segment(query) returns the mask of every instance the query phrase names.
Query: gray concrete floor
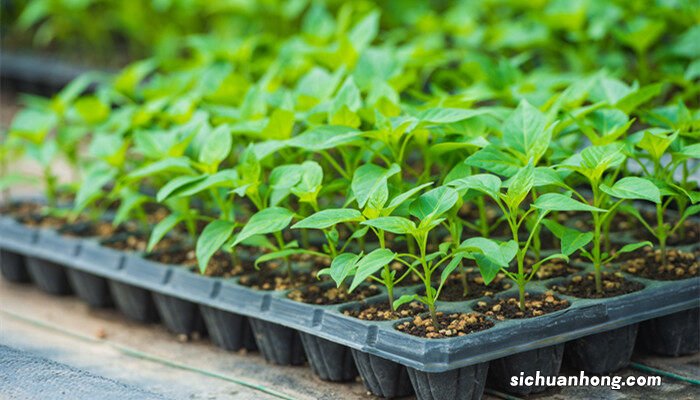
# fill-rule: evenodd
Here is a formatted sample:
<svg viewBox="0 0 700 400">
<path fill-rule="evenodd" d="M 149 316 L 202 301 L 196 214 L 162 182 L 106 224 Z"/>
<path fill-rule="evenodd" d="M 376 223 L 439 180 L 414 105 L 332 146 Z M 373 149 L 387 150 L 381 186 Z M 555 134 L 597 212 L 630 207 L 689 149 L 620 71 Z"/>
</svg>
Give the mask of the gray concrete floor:
<svg viewBox="0 0 700 400">
<path fill-rule="evenodd" d="M 0 279 L 0 343 L 110 379 L 173 399 L 269 399 L 282 398 L 305 399 L 370 399 L 361 383 L 333 384 L 321 381 L 307 367 L 282 367 L 269 365 L 256 353 L 249 354 L 222 351 L 203 339 L 183 343 L 159 325 L 145 325 L 129 321 L 113 309 L 99 310 L 91 309 L 74 297 L 56 297 L 45 294 L 32 285 L 11 284 Z M 574 399 L 700 399 L 700 387 L 682 381 L 664 377 L 662 386 L 654 388 L 626 388 L 616 391 L 606 388 L 567 388 L 553 390 L 531 398 L 557 400 Z M 635 361 L 696 380 L 700 379 L 700 355 L 671 359 L 658 357 L 636 356 Z M 633 369 L 627 369 L 617 373 L 622 376 L 650 374 Z M 492 392 L 485 395 L 486 399 L 507 398 Z M 0 388 L 0 399 L 7 389 Z"/>
</svg>

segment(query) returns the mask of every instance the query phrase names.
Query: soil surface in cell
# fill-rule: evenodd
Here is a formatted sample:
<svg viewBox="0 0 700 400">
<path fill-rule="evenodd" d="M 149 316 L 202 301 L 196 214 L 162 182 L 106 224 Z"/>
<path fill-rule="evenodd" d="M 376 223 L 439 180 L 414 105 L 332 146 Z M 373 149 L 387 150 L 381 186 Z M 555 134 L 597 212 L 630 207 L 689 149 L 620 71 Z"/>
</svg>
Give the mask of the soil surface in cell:
<svg viewBox="0 0 700 400">
<path fill-rule="evenodd" d="M 411 321 L 400 323 L 395 326 L 397 330 L 416 336 L 433 339 L 445 338 L 461 336 L 491 328 L 495 324 L 482 315 L 474 313 L 449 313 L 437 312 L 437 324 L 434 324 L 432 318 L 424 314 L 415 316 Z"/>
<path fill-rule="evenodd" d="M 519 301 L 517 297 L 513 297 L 503 298 L 493 302 L 479 301 L 473 310 L 495 318 L 499 320 L 512 319 L 518 319 L 536 317 L 564 309 L 570 306 L 569 300 L 563 299 L 559 299 L 551 292 L 531 295 L 528 293 L 525 294 L 525 310 L 519 309 Z"/>
<path fill-rule="evenodd" d="M 650 279 L 661 280 L 677 280 L 690 278 L 700 276 L 700 249 L 693 252 L 688 252 L 670 248 L 667 252 L 667 261 L 666 265 L 662 265 L 662 258 L 660 249 L 644 248 L 642 252 L 641 256 L 629 260 L 623 264 L 622 270 L 631 274 Z"/>
<path fill-rule="evenodd" d="M 382 321 L 393 320 L 415 316 L 426 311 L 426 307 L 422 304 L 415 301 L 402 305 L 396 310 L 392 311 L 387 300 L 383 302 L 375 304 L 366 304 L 358 309 L 344 310 L 343 315 L 351 316 L 362 320 L 375 321 Z"/>
<path fill-rule="evenodd" d="M 315 273 L 298 271 L 294 271 L 291 280 L 286 273 L 282 271 L 272 271 L 263 269 L 258 274 L 244 275 L 239 280 L 239 284 L 258 290 L 270 291 L 287 290 L 304 286 L 308 284 L 318 282 Z"/>
<path fill-rule="evenodd" d="M 553 278 L 566 277 L 581 271 L 581 268 L 575 267 L 564 260 L 555 259 L 543 263 L 538 269 L 533 278 L 536 280 L 544 280 Z M 534 262 L 534 258 L 526 257 L 524 261 L 525 267 L 525 272 L 527 275 L 531 274 L 531 267 Z M 517 265 L 515 265 L 509 270 L 513 272 L 517 272 Z"/>
<path fill-rule="evenodd" d="M 147 249 L 149 237 L 145 232 L 136 231 L 115 235 L 114 235 L 101 241 L 100 244 L 103 246 L 118 250 L 124 251 L 145 252 Z M 179 249 L 185 247 L 185 242 L 180 238 L 169 236 L 165 236 L 154 247 L 153 252 L 158 252 L 167 251 L 171 249 Z"/>
<path fill-rule="evenodd" d="M 622 273 L 618 272 L 601 272 L 601 278 L 602 292 L 597 292 L 594 273 L 590 273 L 575 276 L 565 283 L 552 286 L 552 289 L 563 294 L 575 297 L 592 299 L 597 298 L 606 298 L 619 296 L 638 291 L 644 288 L 643 284 L 626 279 Z"/>
<path fill-rule="evenodd" d="M 314 284 L 302 289 L 296 289 L 288 293 L 287 297 L 295 301 L 311 304 L 320 305 L 331 305 L 344 303 L 354 301 L 360 301 L 380 293 L 379 288 L 375 285 L 360 286 L 352 292 L 348 293 L 346 289 L 333 286 L 329 287 L 323 287 L 318 284 Z"/>
</svg>

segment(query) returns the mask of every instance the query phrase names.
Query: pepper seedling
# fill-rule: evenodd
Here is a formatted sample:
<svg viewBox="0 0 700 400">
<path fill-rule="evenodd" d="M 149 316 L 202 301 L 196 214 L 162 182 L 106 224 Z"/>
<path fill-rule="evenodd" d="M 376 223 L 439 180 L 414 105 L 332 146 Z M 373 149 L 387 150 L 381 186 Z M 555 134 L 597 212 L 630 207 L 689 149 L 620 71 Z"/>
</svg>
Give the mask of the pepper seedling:
<svg viewBox="0 0 700 400">
<path fill-rule="evenodd" d="M 617 171 L 626 160 L 623 151 L 623 146 L 617 142 L 601 146 L 591 146 L 584 149 L 577 155 L 565 160 L 559 167 L 577 172 L 586 179 L 592 194 L 590 201 L 580 192 L 571 187 L 565 186 L 581 201 L 591 205 L 576 211 L 589 211 L 592 217 L 593 232 L 582 233 L 570 228 L 561 227 L 552 222 L 545 223 L 553 233 L 562 240 L 562 250 L 564 251 L 564 237 L 582 242 L 584 246 L 593 241 L 590 251 L 581 246 L 581 253 L 593 263 L 596 289 L 597 293 L 602 293 L 602 284 L 601 271 L 602 265 L 609 263 L 624 253 L 631 252 L 650 243 L 646 242 L 627 244 L 617 251 L 610 253 L 602 250 L 602 244 L 605 240 L 603 228 L 608 224 L 614 215 L 614 211 L 626 200 L 643 199 L 658 203 L 659 197 L 659 190 L 650 182 L 642 178 L 634 177 L 626 177 L 616 181 Z M 611 201 L 610 196 L 620 199 L 616 201 Z M 614 170 L 609 175 L 605 173 L 610 170 Z"/>
<path fill-rule="evenodd" d="M 363 221 L 362 224 L 380 230 L 402 235 L 409 235 L 416 241 L 419 251 L 418 255 L 409 252 L 396 254 L 394 259 L 400 262 L 418 276 L 424 286 L 425 295 L 412 294 L 408 295 L 403 295 L 393 302 L 394 310 L 406 303 L 416 300 L 428 306 L 434 327 L 439 325 L 436 312 L 436 301 L 447 279 L 461 261 L 463 255 L 456 255 L 448 252 L 450 244 L 445 242 L 438 251 L 431 253 L 427 251 L 429 234 L 444 221 L 443 215 L 451 209 L 457 202 L 459 198 L 457 191 L 446 186 L 442 186 L 426 192 L 410 203 L 409 214 L 419 220 L 418 225 L 409 218 L 394 216 L 389 216 Z M 444 264 L 444 268 L 441 274 L 438 289 L 433 288 L 433 274 Z M 359 279 L 364 275 L 356 271 L 355 280 Z"/>
</svg>

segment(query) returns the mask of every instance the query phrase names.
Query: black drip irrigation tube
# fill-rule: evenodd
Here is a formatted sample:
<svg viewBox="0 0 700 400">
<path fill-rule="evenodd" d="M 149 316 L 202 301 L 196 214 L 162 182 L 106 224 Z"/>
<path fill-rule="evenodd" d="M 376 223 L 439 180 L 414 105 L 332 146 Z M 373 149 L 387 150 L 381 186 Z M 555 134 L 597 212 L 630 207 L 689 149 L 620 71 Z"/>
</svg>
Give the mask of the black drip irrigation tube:
<svg viewBox="0 0 700 400">
<path fill-rule="evenodd" d="M 499 321 L 495 319 L 493 328 L 468 335 L 446 339 L 425 339 L 397 331 L 394 326 L 408 319 L 379 322 L 363 321 L 344 315 L 343 311 L 360 303 L 323 306 L 300 303 L 287 298 L 288 291 L 268 292 L 254 290 L 238 283 L 238 278 L 227 279 L 204 277 L 182 267 L 162 264 L 144 259 L 140 254 L 122 252 L 102 246 L 97 240 L 64 237 L 54 231 L 30 228 L 6 217 L 0 217 L 0 248 L 11 260 L 36 258 L 57 266 L 65 272 L 75 270 L 105 280 L 115 303 L 121 310 L 126 302 L 115 299 L 114 285 L 130 289 L 120 295 L 128 297 L 130 291 L 154 300 L 156 313 L 171 331 L 186 335 L 211 331 L 215 342 L 222 347 L 244 347 L 252 336 L 267 360 L 276 364 L 300 365 L 306 358 L 320 378 L 333 381 L 351 380 L 357 371 L 372 393 L 385 397 L 397 397 L 415 392 L 422 400 L 454 395 L 464 399 L 477 399 L 482 395 L 484 382 L 491 388 L 517 395 L 539 392 L 545 388 L 512 388 L 504 384 L 515 370 L 546 370 L 551 375 L 558 375 L 560 364 L 573 362 L 582 370 L 591 369 L 604 359 L 604 368 L 590 373 L 609 373 L 629 365 L 634 342 L 643 332 L 636 325 L 682 313 L 694 315 L 700 305 L 700 277 L 674 281 L 653 281 L 625 273 L 625 278 L 643 285 L 642 290 L 617 297 L 591 300 L 558 295 L 571 303 L 568 308 L 535 318 Z M 691 334 L 686 337 L 673 337 L 673 350 L 678 354 L 698 352 L 698 340 Z M 478 301 L 493 301 L 495 298 L 480 298 L 464 302 L 438 304 L 443 312 L 470 312 Z M 540 295 L 564 279 L 558 278 L 534 282 L 529 292 Z M 224 338 L 216 325 L 224 320 L 235 337 Z M 383 291 L 367 299 L 367 303 L 384 302 L 386 295 Z M 514 288 L 495 295 L 496 299 L 514 295 Z M 210 316 L 210 309 L 225 313 L 225 319 Z M 580 264 L 581 274 L 590 272 L 593 266 Z M 575 357 L 568 357 L 565 347 L 574 350 Z M 397 289 L 397 295 L 416 288 Z M 678 325 L 670 325 L 670 329 L 679 329 Z M 698 244 L 687 248 L 694 251 Z"/>
</svg>

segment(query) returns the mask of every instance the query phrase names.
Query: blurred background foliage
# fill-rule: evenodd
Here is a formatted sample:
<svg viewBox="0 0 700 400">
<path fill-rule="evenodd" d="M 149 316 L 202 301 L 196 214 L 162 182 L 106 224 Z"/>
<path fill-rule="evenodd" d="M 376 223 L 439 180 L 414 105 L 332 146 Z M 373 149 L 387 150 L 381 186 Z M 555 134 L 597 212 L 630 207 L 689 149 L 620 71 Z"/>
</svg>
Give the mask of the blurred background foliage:
<svg viewBox="0 0 700 400">
<path fill-rule="evenodd" d="M 196 49 L 206 49 L 217 57 L 226 58 L 226 51 L 243 46 L 277 52 L 281 41 L 298 34 L 314 45 L 324 44 L 342 35 L 354 23 L 375 10 L 381 14 L 379 40 L 388 45 L 411 42 L 424 52 L 426 63 L 452 62 L 454 67 L 469 68 L 472 62 L 482 63 L 485 56 L 492 65 L 486 69 L 487 78 L 507 84 L 521 71 L 529 71 L 541 66 L 562 71 L 583 72 L 605 68 L 619 75 L 633 75 L 643 83 L 657 80 L 660 73 L 679 80 L 687 73 L 700 75 L 700 0 L 489 0 L 479 1 L 363 0 L 348 2 L 335 0 L 13 0 L 2 0 L 2 27 L 3 47 L 7 49 L 32 49 L 56 54 L 94 66 L 121 66 L 130 61 L 151 57 L 162 59 L 173 58 Z M 696 61 L 688 73 L 688 60 Z"/>
</svg>

